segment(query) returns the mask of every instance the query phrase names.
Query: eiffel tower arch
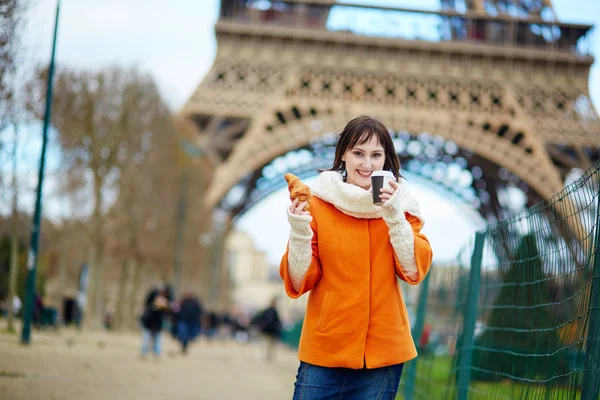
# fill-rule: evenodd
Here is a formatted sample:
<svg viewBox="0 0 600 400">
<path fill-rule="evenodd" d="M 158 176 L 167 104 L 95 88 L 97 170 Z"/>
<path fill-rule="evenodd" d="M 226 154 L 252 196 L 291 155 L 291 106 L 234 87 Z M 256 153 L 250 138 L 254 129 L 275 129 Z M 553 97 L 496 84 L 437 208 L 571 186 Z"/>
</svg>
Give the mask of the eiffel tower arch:
<svg viewBox="0 0 600 400">
<path fill-rule="evenodd" d="M 404 166 L 409 159 L 430 165 L 452 164 L 459 155 L 474 178 L 468 184 L 477 200 L 479 212 L 487 219 L 502 218 L 505 209 L 497 194 L 508 186 L 516 186 L 525 192 L 529 204 L 558 192 L 572 168 L 585 168 L 599 157 L 600 120 L 589 98 L 588 81 L 590 67 L 594 60 L 587 48 L 591 26 L 556 21 L 550 0 L 526 1 L 441 1 L 442 9 L 434 12 L 364 5 L 339 5 L 333 0 L 240 1 L 222 0 L 220 17 L 216 25 L 217 53 L 213 66 L 179 113 L 194 129 L 188 139 L 203 150 L 213 169 L 205 200 L 208 208 L 221 207 L 233 218 L 246 210 L 260 197 L 258 182 L 265 179 L 264 168 L 277 158 L 299 149 L 313 150 L 315 140 L 341 131 L 347 121 L 361 114 L 377 115 L 394 133 L 395 140 L 409 150 L 400 155 Z M 346 12 L 379 13 L 382 23 L 418 21 L 418 32 L 357 32 L 331 27 L 327 20 L 344 8 Z M 238 192 L 236 204 L 223 203 L 234 186 Z M 270 186 L 284 186 L 283 177 L 276 176 Z"/>
</svg>

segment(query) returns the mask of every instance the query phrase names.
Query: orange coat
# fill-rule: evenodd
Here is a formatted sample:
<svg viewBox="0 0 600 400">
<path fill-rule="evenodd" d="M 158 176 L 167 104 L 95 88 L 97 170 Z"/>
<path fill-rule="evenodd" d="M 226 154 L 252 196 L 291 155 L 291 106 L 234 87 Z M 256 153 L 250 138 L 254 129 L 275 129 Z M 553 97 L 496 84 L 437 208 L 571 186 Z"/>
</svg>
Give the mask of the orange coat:
<svg viewBox="0 0 600 400">
<path fill-rule="evenodd" d="M 427 238 L 420 233 L 422 223 L 417 217 L 404 213 L 414 232 L 414 250 L 418 276 L 414 282 L 406 277 L 390 242 L 389 229 L 382 218 L 361 219 L 345 214 L 329 203 L 314 196 L 309 207 L 313 219 L 309 226 L 313 229 L 312 246 L 312 260 L 298 291 L 294 290 L 288 270 L 288 258 L 289 244 L 280 264 L 280 272 L 288 296 L 296 298 L 310 291 L 299 347 L 299 360 L 324 367 L 376 368 L 403 363 L 417 356 L 406 309 L 397 280 L 397 276 L 411 284 L 417 284 L 426 276 L 431 264 L 432 252 Z"/>
</svg>

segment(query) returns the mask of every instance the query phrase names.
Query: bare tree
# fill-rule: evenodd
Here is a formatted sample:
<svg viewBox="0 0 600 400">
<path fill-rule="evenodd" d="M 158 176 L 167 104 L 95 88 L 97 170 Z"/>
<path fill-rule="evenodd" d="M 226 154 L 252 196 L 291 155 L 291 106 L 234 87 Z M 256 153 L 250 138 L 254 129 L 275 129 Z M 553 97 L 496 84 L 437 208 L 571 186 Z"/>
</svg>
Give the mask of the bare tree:
<svg viewBox="0 0 600 400">
<path fill-rule="evenodd" d="M 18 129 L 16 123 L 14 126 L 14 138 L 12 158 L 13 169 L 12 172 L 12 185 L 11 189 L 12 193 L 11 212 L 11 250 L 9 276 L 8 294 L 7 298 L 8 302 L 7 328 L 10 332 L 14 331 L 14 318 L 13 299 L 16 294 L 16 287 L 18 268 L 17 257 L 18 259 L 18 235 L 17 231 L 18 227 L 18 198 L 17 175 L 17 159 L 18 137 Z"/>
<path fill-rule="evenodd" d="M 139 98 L 154 99 L 154 106 L 149 105 L 143 109 L 135 110 L 133 119 L 128 120 L 129 138 L 121 153 L 122 164 L 120 176 L 117 187 L 118 196 L 109 219 L 113 228 L 120 235 L 112 234 L 113 244 L 110 248 L 122 259 L 117 296 L 116 322 L 119 327 L 130 326 L 134 320 L 141 274 L 148 264 L 167 265 L 166 255 L 171 251 L 174 219 L 172 204 L 176 195 L 174 188 L 179 169 L 173 154 L 177 145 L 175 131 L 170 114 L 163 104 L 157 91 L 153 86 L 140 85 L 137 89 L 130 92 L 131 102 L 128 106 L 131 112 L 140 105 Z M 131 288 L 127 297 L 126 287 Z"/>
<path fill-rule="evenodd" d="M 13 323 L 13 314 L 12 299 L 16 292 L 16 288 L 18 265 L 17 261 L 18 255 L 18 238 L 17 234 L 18 222 L 17 210 L 18 202 L 17 161 L 18 128 L 19 122 L 17 116 L 18 108 L 16 103 L 15 84 L 20 34 L 27 2 L 22 0 L 0 0 L 0 133 L 6 130 L 7 126 L 12 125 L 14 129 L 14 140 L 11 152 L 12 175 L 9 191 L 11 195 L 11 249 L 8 292 L 8 331 L 14 330 Z M 7 135 L 0 135 L 0 152 L 6 153 L 0 155 L 0 164 L 5 164 L 1 160 L 9 152 L 6 140 Z M 3 181 L 4 171 L 0 171 L 0 186 L 5 186 Z"/>
<path fill-rule="evenodd" d="M 74 280 L 69 278 L 78 273 L 82 260 L 81 249 L 89 248 L 90 241 L 87 226 L 88 217 L 85 213 L 86 205 L 90 204 L 90 197 L 87 189 L 85 169 L 81 167 L 74 167 L 65 162 L 54 175 L 56 186 L 54 192 L 47 195 L 56 204 L 60 204 L 57 211 L 57 215 L 53 216 L 57 219 L 58 231 L 54 238 L 53 248 L 58 251 L 57 270 L 52 301 L 59 307 L 63 322 L 65 317 L 62 313 L 62 303 L 65 296 L 73 297 L 77 286 L 73 286 Z"/>
<path fill-rule="evenodd" d="M 58 70 L 55 79 L 52 123 L 57 130 L 65 161 L 73 168 L 83 168 L 87 173 L 87 180 L 92 192 L 92 208 L 89 222 L 90 252 L 90 276 L 86 317 L 89 325 L 100 326 L 104 312 L 103 286 L 105 249 L 106 245 L 105 216 L 110 204 L 118 194 L 118 183 L 121 177 L 123 166 L 130 160 L 144 159 L 143 146 L 165 126 L 157 123 L 157 115 L 164 117 L 168 112 L 151 78 L 134 70 L 126 70 L 116 67 L 96 72 L 80 71 L 64 68 Z M 41 69 L 28 86 L 29 109 L 41 119 L 43 107 L 43 93 L 46 71 Z"/>
<path fill-rule="evenodd" d="M 24 21 L 24 14 L 30 2 L 26 0 L 0 0 L 0 132 L 4 130 L 6 126 L 10 124 L 11 100 L 15 95 L 15 88 L 14 81 L 18 63 L 17 57 L 19 52 L 21 34 Z M 0 138 L 0 151 L 3 147 L 3 142 Z"/>
</svg>

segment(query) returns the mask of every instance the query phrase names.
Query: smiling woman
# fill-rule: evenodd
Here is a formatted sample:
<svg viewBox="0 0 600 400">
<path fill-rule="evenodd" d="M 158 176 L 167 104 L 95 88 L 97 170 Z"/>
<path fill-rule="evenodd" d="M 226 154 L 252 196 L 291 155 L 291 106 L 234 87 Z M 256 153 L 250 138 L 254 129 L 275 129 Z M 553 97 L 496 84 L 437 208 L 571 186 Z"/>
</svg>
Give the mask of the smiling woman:
<svg viewBox="0 0 600 400">
<path fill-rule="evenodd" d="M 349 122 L 339 136 L 332 168 L 321 173 L 313 185 L 310 210 L 305 210 L 306 202 L 300 203 L 296 200 L 288 207 L 287 214 L 291 230 L 287 249 L 281 260 L 280 272 L 287 295 L 294 299 L 310 291 L 299 348 L 300 363 L 293 398 L 315 399 L 327 396 L 352 399 L 377 398 L 390 400 L 395 398 L 404 363 L 417 355 L 411 335 L 408 314 L 397 283 L 397 278 L 415 286 L 425 278 L 431 265 L 432 251 L 428 240 L 421 232 L 424 221 L 417 202 L 399 172 L 400 164 L 389 130 L 377 119 L 363 115 Z M 373 172 L 387 170 L 394 178 L 380 190 L 381 207 L 373 202 L 370 179 Z"/>
<path fill-rule="evenodd" d="M 383 148 L 379 143 L 376 137 L 371 137 L 370 140 L 347 151 L 344 155 L 342 159 L 345 163 L 347 173 L 346 182 L 367 189 L 370 187 L 370 178 L 373 171 L 378 171 L 383 169 L 384 155 L 385 154 Z"/>
<path fill-rule="evenodd" d="M 337 147 L 333 167 L 329 170 L 341 172 L 346 182 L 360 187 L 364 189 L 369 189 L 371 185 L 370 177 L 372 172 L 382 170 L 392 171 L 396 177 L 400 177 L 399 171 L 400 167 L 392 139 L 386 127 L 378 121 L 370 117 L 363 116 L 353 120 L 346 126 L 347 134 L 341 136 Z"/>
</svg>

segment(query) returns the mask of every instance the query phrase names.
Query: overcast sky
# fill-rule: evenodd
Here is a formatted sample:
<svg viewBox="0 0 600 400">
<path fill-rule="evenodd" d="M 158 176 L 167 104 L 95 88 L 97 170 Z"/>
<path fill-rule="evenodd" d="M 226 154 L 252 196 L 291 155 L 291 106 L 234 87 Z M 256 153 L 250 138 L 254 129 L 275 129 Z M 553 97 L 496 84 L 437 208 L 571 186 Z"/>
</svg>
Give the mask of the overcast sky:
<svg viewBox="0 0 600 400">
<path fill-rule="evenodd" d="M 218 15 L 218 0 L 174 0 L 167 2 L 163 0 L 62 0 L 57 53 L 57 63 L 85 68 L 99 68 L 113 64 L 137 67 L 152 74 L 172 109 L 177 110 L 189 97 L 211 66 L 216 52 L 216 46 L 213 27 Z M 427 222 L 425 232 L 430 236 L 438 261 L 451 258 L 477 227 L 481 227 L 481 221 L 462 205 L 446 201 L 435 189 L 423 184 L 415 177 L 411 181 Z M 287 224 L 284 211 L 287 201 L 286 192 L 279 192 L 266 199 L 240 220 L 239 227 L 254 237 L 258 247 L 265 250 L 273 263 L 277 263 L 287 238 Z M 29 66 L 49 59 L 56 0 L 38 0 L 30 13 L 26 34 L 23 62 Z M 559 19 L 571 22 L 580 22 L 600 25 L 600 0 L 553 0 Z M 39 132 L 28 132 L 27 146 L 35 157 L 22 156 L 31 162 L 28 171 L 32 187 L 40 151 L 31 151 L 39 146 Z M 596 62 L 590 77 L 591 98 L 597 109 L 600 104 L 600 72 Z M 378 3 L 433 9 L 439 3 L 429 0 L 387 0 Z M 593 52 L 597 57 L 600 53 L 600 36 L 597 28 L 594 33 Z M 55 204 L 48 204 L 45 212 L 55 212 L 60 208 Z M 61 161 L 56 158 L 50 160 L 49 171 Z M 25 198 L 25 205 L 31 200 Z"/>
<path fill-rule="evenodd" d="M 216 48 L 213 26 L 218 16 L 219 1 L 215 0 L 175 0 L 167 2 L 160 0 L 62 0 L 57 57 L 60 63 L 79 66 L 100 68 L 108 64 L 135 65 L 152 73 L 160 84 L 163 93 L 174 109 L 180 107 L 187 99 L 209 69 L 215 56 Z M 32 10 L 28 28 L 27 42 L 31 59 L 44 60 L 49 57 L 54 14 L 55 0 L 37 0 L 37 6 Z M 553 4 L 560 19 L 565 21 L 595 24 L 600 24 L 600 0 L 554 0 Z M 430 0 L 396 0 L 378 1 L 361 0 L 365 3 L 394 4 L 401 6 L 431 9 L 436 7 L 439 2 Z M 595 64 L 590 81 L 593 101 L 598 110 L 600 103 L 600 68 Z M 600 54 L 600 35 L 597 28 L 594 33 L 593 54 Z"/>
</svg>

